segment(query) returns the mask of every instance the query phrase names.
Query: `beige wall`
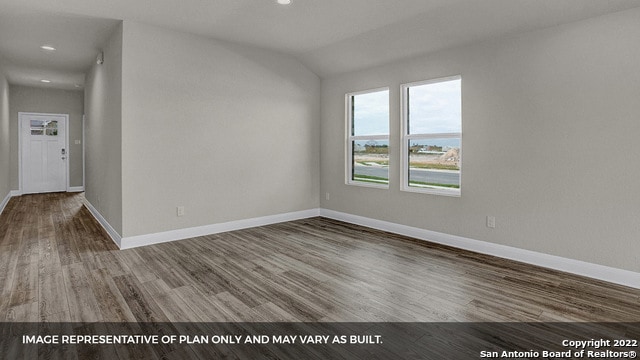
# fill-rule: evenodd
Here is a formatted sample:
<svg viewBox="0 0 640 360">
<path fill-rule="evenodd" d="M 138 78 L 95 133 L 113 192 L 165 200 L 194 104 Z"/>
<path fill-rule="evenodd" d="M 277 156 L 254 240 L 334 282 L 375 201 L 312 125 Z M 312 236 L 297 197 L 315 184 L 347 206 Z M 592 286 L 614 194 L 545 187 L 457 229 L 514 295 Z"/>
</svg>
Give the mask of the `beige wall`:
<svg viewBox="0 0 640 360">
<path fill-rule="evenodd" d="M 75 140 L 82 140 L 82 118 L 84 111 L 84 96 L 82 91 L 76 91 L 19 86 L 11 85 L 10 90 L 10 120 L 11 186 L 13 190 L 19 190 L 19 180 L 18 123 L 18 112 L 69 114 L 69 183 L 71 187 L 83 187 L 83 173 L 82 144 L 75 144 Z"/>
<path fill-rule="evenodd" d="M 322 81 L 321 170 L 321 207 L 406 225 L 634 271 L 640 271 L 640 167 L 635 165 L 640 155 L 638 136 L 640 132 L 640 74 L 638 70 L 640 27 L 640 8 L 545 30 L 449 50 L 368 70 L 331 77 Z M 400 127 L 399 90 L 401 83 L 434 78 L 461 73 L 463 84 L 463 147 L 462 194 L 461 198 L 399 192 Z M 345 185 L 344 165 L 345 153 L 344 95 L 348 92 L 390 86 L 391 161 L 389 190 L 384 190 Z M 497 228 L 489 229 L 485 225 L 487 215 L 496 216 Z M 328 201 L 323 197 L 327 191 L 332 195 Z"/>
<path fill-rule="evenodd" d="M 122 24 L 120 24 L 104 46 L 104 63 L 100 65 L 94 64 L 88 73 L 85 84 L 85 138 L 86 144 L 85 197 L 100 213 L 118 233 L 122 235 L 122 154 L 121 150 L 122 136 L 122 120 L 121 116 L 122 86 Z"/>
<path fill-rule="evenodd" d="M 132 22 L 124 21 L 122 118 L 123 236 L 131 236 L 316 208 L 319 204 L 319 78 L 291 57 L 255 48 L 236 45 Z M 185 217 L 176 217 L 176 206 L 185 206 Z"/>
<path fill-rule="evenodd" d="M 10 119 L 9 112 L 9 86 L 2 69 L 2 63 L 0 60 L 0 204 L 11 190 L 10 181 L 10 135 L 9 123 Z"/>
</svg>

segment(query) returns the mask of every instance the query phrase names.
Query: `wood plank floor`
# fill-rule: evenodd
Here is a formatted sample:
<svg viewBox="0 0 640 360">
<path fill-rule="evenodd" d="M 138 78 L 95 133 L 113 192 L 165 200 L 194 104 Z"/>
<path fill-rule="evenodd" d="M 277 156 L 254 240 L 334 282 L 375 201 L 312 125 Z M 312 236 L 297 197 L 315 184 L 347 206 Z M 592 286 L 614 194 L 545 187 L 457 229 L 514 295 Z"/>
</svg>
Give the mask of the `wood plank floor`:
<svg viewBox="0 0 640 360">
<path fill-rule="evenodd" d="M 450 248 L 323 218 L 315 218 L 121 251 L 111 241 L 82 204 L 83 195 L 59 193 L 13 197 L 0 218 L 0 315 L 4 321 L 170 322 L 187 321 L 401 321 L 640 321 L 640 290 L 625 287 L 519 263 Z"/>
</svg>

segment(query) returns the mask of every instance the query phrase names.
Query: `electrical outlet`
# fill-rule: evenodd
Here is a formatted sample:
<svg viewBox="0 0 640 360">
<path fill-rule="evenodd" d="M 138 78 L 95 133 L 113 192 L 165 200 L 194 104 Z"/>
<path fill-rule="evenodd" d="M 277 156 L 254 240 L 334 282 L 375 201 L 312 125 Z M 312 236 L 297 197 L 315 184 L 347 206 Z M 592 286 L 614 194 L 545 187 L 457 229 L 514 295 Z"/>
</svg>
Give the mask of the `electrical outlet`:
<svg viewBox="0 0 640 360">
<path fill-rule="evenodd" d="M 325 196 L 326 200 L 329 201 L 330 199 L 330 194 L 328 191 Z"/>
<path fill-rule="evenodd" d="M 183 206 L 178 206 L 177 209 L 177 216 L 180 217 L 185 215 L 185 207 Z"/>
<path fill-rule="evenodd" d="M 496 221 L 494 216 L 487 216 L 487 227 L 491 228 L 495 228 L 496 226 Z"/>
<path fill-rule="evenodd" d="M 82 144 L 81 143 L 81 140 L 75 140 L 75 144 L 78 145 Z"/>
</svg>

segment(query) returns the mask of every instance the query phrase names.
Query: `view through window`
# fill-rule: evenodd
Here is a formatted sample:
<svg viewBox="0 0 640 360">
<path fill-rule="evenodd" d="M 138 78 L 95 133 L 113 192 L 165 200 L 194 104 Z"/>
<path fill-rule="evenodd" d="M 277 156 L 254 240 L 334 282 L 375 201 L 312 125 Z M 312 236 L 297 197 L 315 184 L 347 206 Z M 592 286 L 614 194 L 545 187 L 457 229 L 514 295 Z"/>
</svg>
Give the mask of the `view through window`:
<svg viewBox="0 0 640 360">
<path fill-rule="evenodd" d="M 459 195 L 461 184 L 461 163 L 462 155 L 461 148 L 462 128 L 461 105 L 461 77 L 458 76 L 416 83 L 402 85 L 403 107 L 403 135 L 402 144 L 403 159 L 402 163 L 403 179 L 402 189 L 406 191 L 413 191 L 450 195 Z"/>
<path fill-rule="evenodd" d="M 379 89 L 365 92 L 347 94 L 348 141 L 347 178 L 347 183 L 364 185 L 388 187 L 389 175 L 389 89 Z"/>
</svg>

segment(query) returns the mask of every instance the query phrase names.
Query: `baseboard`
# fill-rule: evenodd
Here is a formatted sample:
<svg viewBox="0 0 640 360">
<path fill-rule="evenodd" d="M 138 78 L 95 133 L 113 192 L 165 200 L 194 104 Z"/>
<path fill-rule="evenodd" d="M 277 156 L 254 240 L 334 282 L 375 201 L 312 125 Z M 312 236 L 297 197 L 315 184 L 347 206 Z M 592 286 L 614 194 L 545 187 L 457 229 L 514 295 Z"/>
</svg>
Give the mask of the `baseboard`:
<svg viewBox="0 0 640 360">
<path fill-rule="evenodd" d="M 463 237 L 446 234 L 408 226 L 325 209 L 320 209 L 320 216 L 377 229 L 449 246 L 539 266 L 609 282 L 640 289 L 640 273 L 586 262 L 517 248 Z"/>
<path fill-rule="evenodd" d="M 82 202 L 92 215 L 100 224 L 117 246 L 121 248 L 122 239 L 120 235 L 108 222 L 92 204 L 85 198 Z"/>
<path fill-rule="evenodd" d="M 12 196 L 12 191 L 8 192 L 4 199 L 0 203 L 0 215 L 1 215 L 10 199 Z"/>
<path fill-rule="evenodd" d="M 191 238 L 208 235 L 256 227 L 319 216 L 320 212 L 318 208 L 307 210 L 259 217 L 203 226 L 173 230 L 164 232 L 127 237 L 122 238 L 120 249 L 126 249 Z"/>
<path fill-rule="evenodd" d="M 67 191 L 68 192 L 83 192 L 84 190 L 84 186 L 77 186 L 75 187 L 69 187 Z"/>
<path fill-rule="evenodd" d="M 21 190 L 12 190 L 10 193 L 12 197 L 19 196 L 23 195 Z"/>
<path fill-rule="evenodd" d="M 105 229 L 114 242 L 122 249 L 126 249 L 191 238 L 261 226 L 319 216 L 325 217 L 389 232 L 444 245 L 530 264 L 640 289 L 640 273 L 586 262 L 488 242 L 423 229 L 325 209 L 315 209 L 240 220 L 222 223 L 122 238 L 90 203 L 85 198 L 85 205 L 96 219 Z"/>
</svg>

